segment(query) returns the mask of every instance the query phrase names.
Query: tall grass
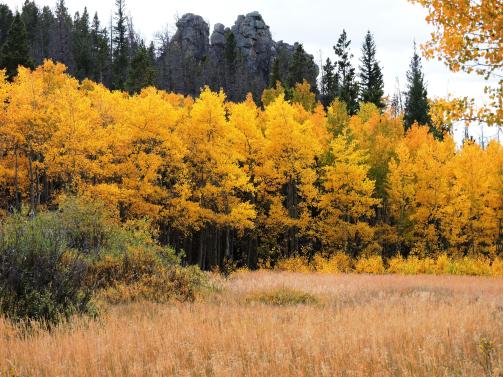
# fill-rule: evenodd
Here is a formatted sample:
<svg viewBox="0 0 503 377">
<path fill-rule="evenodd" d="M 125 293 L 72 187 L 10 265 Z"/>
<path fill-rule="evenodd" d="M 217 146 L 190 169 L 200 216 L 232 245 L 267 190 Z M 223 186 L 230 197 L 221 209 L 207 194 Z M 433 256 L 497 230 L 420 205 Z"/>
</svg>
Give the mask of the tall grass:
<svg viewBox="0 0 503 377">
<path fill-rule="evenodd" d="M 356 275 L 312 274 L 261 271 L 255 273 L 241 272 L 222 282 L 222 291 L 204 301 L 166 305 L 138 303 L 114 307 L 98 321 L 77 320 L 70 325 L 63 325 L 48 332 L 34 329 L 30 336 L 21 336 L 18 328 L 0 319 L 0 375 L 17 376 L 122 376 L 126 377 L 161 376 L 279 376 L 429 376 L 500 376 L 503 365 L 503 283 L 501 278 L 449 276 Z M 305 302 L 299 305 L 276 305 L 268 301 L 249 301 L 247 297 L 266 292 L 276 292 L 280 289 L 316 297 L 316 304 Z"/>
</svg>

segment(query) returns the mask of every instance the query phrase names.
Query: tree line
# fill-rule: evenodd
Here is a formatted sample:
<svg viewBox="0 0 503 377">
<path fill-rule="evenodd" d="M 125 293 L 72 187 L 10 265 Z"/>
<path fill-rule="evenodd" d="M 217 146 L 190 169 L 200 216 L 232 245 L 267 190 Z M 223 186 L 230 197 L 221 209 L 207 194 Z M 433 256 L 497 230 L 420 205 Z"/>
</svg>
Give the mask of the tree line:
<svg viewBox="0 0 503 377">
<path fill-rule="evenodd" d="M 148 44 L 135 33 L 132 19 L 127 16 L 125 0 L 115 0 L 115 15 L 109 29 L 101 24 L 97 13 L 91 18 L 87 8 L 71 17 L 63 0 L 58 0 L 54 12 L 47 5 L 40 10 L 33 1 L 26 0 L 20 12 L 15 14 L 5 5 L 0 5 L 0 67 L 5 68 L 9 77 L 15 76 L 18 65 L 33 68 L 48 58 L 66 65 L 70 74 L 80 80 L 87 79 L 104 84 L 107 88 L 137 93 L 145 87 L 153 85 L 161 89 L 196 96 L 204 85 L 208 85 L 214 90 L 224 89 L 229 99 L 239 101 L 245 98 L 247 92 L 253 92 L 257 104 L 264 87 L 274 87 L 279 80 L 286 88 L 287 99 L 295 86 L 307 79 L 311 84 L 319 99 L 327 108 L 336 97 L 345 102 L 351 116 L 357 113 L 360 103 L 373 103 L 382 111 L 388 104 L 396 114 L 404 112 L 405 125 L 407 129 L 416 121 L 430 126 L 431 130 L 436 131 L 429 116 L 429 104 L 419 56 L 415 50 L 407 77 L 408 83 L 407 93 L 403 101 L 401 92 L 396 93 L 390 101 L 385 100 L 382 69 L 376 57 L 376 45 L 370 30 L 366 35 L 362 46 L 359 70 L 352 66 L 351 42 L 343 30 L 334 48 L 335 60 L 328 58 L 322 66 L 319 87 L 314 86 L 309 74 L 314 63 L 307 56 L 301 43 L 296 45 L 290 60 L 280 53 L 271 64 L 269 82 L 260 84 L 247 77 L 237 49 L 234 33 L 226 33 L 224 59 L 218 66 L 209 61 L 202 65 L 189 57 L 176 44 L 172 44 L 169 34 L 161 34 L 158 47 L 152 42 Z"/>
<path fill-rule="evenodd" d="M 207 269 L 231 263 L 256 267 L 260 259 L 274 261 L 285 256 L 343 252 L 353 257 L 377 254 L 386 257 L 396 255 L 434 256 L 441 252 L 457 255 L 501 256 L 503 236 L 503 152 L 500 144 L 492 143 L 485 149 L 468 141 L 459 151 L 448 133 L 437 139 L 428 127 L 416 123 L 406 130 L 403 118 L 381 110 L 372 103 L 361 104 L 355 116 L 350 114 L 347 103 L 337 98 L 325 109 L 307 83 L 296 84 L 288 101 L 281 85 L 265 90 L 262 97 L 263 107 L 257 105 L 250 95 L 244 102 L 227 101 L 224 93 L 204 89 L 197 99 L 149 87 L 136 94 L 111 90 L 90 80 L 79 81 L 66 73 L 64 64 L 48 61 L 34 70 L 21 67 L 12 83 L 6 76 L 0 80 L 0 205 L 4 216 L 16 212 L 34 215 L 41 211 L 57 209 L 60 196 L 74 195 L 102 200 L 121 222 L 149 218 L 161 243 L 172 245 L 186 260 Z"/>
</svg>

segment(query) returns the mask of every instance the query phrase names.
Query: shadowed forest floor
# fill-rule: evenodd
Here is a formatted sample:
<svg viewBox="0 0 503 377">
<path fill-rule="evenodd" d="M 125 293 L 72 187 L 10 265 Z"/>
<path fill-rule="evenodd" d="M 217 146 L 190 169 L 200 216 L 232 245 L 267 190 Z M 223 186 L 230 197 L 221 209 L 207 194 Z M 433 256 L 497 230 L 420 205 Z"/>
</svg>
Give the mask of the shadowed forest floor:
<svg viewBox="0 0 503 377">
<path fill-rule="evenodd" d="M 0 320 L 0 376 L 285 376 L 503 376 L 503 278 L 446 276 L 352 275 L 306 274 L 268 272 L 236 273 L 226 280 L 215 276 L 214 290 L 192 303 L 162 305 L 142 303 L 111 307 L 96 321 L 77 320 L 48 332 L 44 330 L 35 330 L 29 335 L 23 334 L 7 322 Z"/>
</svg>

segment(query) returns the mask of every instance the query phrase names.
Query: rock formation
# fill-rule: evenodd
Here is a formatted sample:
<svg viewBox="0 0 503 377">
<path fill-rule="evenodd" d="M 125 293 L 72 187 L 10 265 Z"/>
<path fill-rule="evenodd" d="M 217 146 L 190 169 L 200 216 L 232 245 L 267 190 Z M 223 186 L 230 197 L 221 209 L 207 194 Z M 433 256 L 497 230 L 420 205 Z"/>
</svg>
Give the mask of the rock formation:
<svg viewBox="0 0 503 377">
<path fill-rule="evenodd" d="M 209 27 L 202 17 L 191 13 L 187 13 L 176 22 L 177 30 L 172 39 L 172 43 L 176 43 L 186 56 L 191 56 L 197 59 L 201 59 L 209 54 Z"/>
<path fill-rule="evenodd" d="M 170 70 L 173 83 L 168 84 L 164 83 L 160 86 L 178 89 L 187 94 L 196 94 L 199 89 L 198 85 L 208 85 L 216 90 L 224 88 L 229 98 L 235 100 L 241 100 L 250 90 L 258 100 L 264 88 L 269 84 L 272 65 L 275 59 L 279 59 L 282 81 L 287 81 L 289 68 L 296 45 L 290 45 L 281 41 L 276 43 L 273 39 L 269 27 L 258 12 L 254 12 L 239 16 L 232 27 L 226 27 L 218 22 L 215 26 L 210 38 L 208 25 L 201 16 L 189 13 L 180 18 L 176 24 L 177 30 L 170 42 Z M 313 56 L 306 54 L 307 60 L 310 64 L 306 68 L 306 79 L 315 87 L 318 74 L 318 68 L 314 62 Z M 229 59 L 236 59 L 230 63 Z"/>
</svg>

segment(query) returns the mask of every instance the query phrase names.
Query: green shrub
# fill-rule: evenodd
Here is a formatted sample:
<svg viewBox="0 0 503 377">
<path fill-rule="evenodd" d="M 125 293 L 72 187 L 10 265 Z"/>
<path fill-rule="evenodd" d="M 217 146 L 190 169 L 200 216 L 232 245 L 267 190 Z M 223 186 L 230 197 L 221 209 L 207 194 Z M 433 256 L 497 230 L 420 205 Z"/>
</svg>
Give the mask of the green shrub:
<svg viewBox="0 0 503 377">
<path fill-rule="evenodd" d="M 57 211 L 42 213 L 32 218 L 14 215 L 0 223 L 0 312 L 14 320 L 29 319 L 55 323 L 74 314 L 95 313 L 95 308 L 91 305 L 92 295 L 99 291 L 108 291 L 109 296 L 114 292 L 115 298 L 111 302 L 146 299 L 160 302 L 173 298 L 184 300 L 193 299 L 196 287 L 203 278 L 201 273 L 192 269 L 182 269 L 173 250 L 159 246 L 150 232 L 150 225 L 146 220 L 119 224 L 99 201 L 94 203 L 77 198 L 65 198 Z"/>
<path fill-rule="evenodd" d="M 17 215 L 10 217 L 0 225 L 0 311 L 13 320 L 28 319 L 43 320 L 51 323 L 70 316 L 75 313 L 88 313 L 93 312 L 91 301 L 91 290 L 85 284 L 89 261 L 80 254 L 67 249 L 67 240 L 64 225 L 55 213 L 45 213 L 30 219 Z"/>
</svg>

